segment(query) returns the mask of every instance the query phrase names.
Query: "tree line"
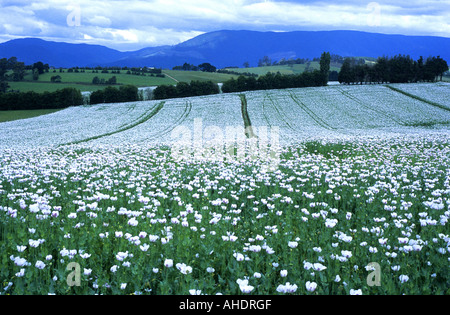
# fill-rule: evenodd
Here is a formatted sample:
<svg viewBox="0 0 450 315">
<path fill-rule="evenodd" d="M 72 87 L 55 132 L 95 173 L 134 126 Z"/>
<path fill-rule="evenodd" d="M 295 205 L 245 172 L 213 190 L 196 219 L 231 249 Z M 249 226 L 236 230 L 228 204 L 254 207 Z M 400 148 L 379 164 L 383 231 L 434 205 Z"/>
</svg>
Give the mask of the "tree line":
<svg viewBox="0 0 450 315">
<path fill-rule="evenodd" d="M 309 64 L 312 62 L 319 62 L 321 58 L 320 57 L 316 57 L 312 59 L 306 58 L 288 58 L 290 59 L 283 58 L 278 61 L 277 60 L 273 60 L 268 56 L 264 56 L 263 58 L 259 59 L 258 63 L 258 67 L 274 66 L 278 66 L 278 65 L 282 66 L 287 65 L 292 66 L 296 64 Z M 332 64 L 337 65 L 342 65 L 345 58 L 342 56 L 335 54 L 330 54 L 330 60 Z M 244 68 L 250 67 L 249 62 L 244 62 Z M 361 57 L 357 59 L 362 59 Z"/>
<path fill-rule="evenodd" d="M 31 91 L 32 92 L 24 92 L 2 93 L 0 95 L 0 111 L 13 110 L 25 110 L 48 109 L 61 109 L 73 106 L 83 105 L 83 98 L 81 92 L 73 88 L 66 88 L 53 92 L 49 92 L 39 93 Z"/>
<path fill-rule="evenodd" d="M 331 56 L 329 52 L 324 52 L 320 59 L 320 70 L 316 70 L 299 74 L 282 74 L 278 72 L 274 74 L 270 72 L 257 78 L 251 77 L 239 76 L 237 80 L 233 78 L 225 82 L 222 87 L 222 91 L 225 93 L 260 90 L 279 89 L 296 88 L 311 87 L 324 86 L 328 84 L 331 60 Z"/>
<path fill-rule="evenodd" d="M 182 82 L 178 82 L 176 86 L 172 85 L 160 85 L 154 90 L 153 95 L 155 100 L 159 100 L 173 98 L 179 98 L 199 96 L 208 95 L 219 94 L 220 92 L 219 86 L 211 81 L 204 81 L 206 82 L 198 81 L 191 81 L 190 83 Z"/>
<path fill-rule="evenodd" d="M 118 88 L 109 86 L 102 90 L 95 91 L 91 93 L 89 103 L 92 105 L 96 104 L 109 103 L 113 103 L 132 102 L 139 101 L 139 97 L 138 88 L 132 85 L 125 85 Z"/>
<path fill-rule="evenodd" d="M 74 88 L 66 88 L 53 92 L 47 92 L 39 93 L 31 91 L 29 92 L 18 92 L 0 93 L 0 111 L 17 110 L 57 109 L 62 109 L 74 106 L 84 105 L 85 101 L 81 91 Z M 109 86 L 104 89 L 93 92 L 90 96 L 89 104 L 94 105 L 94 104 L 111 103 L 132 102 L 140 100 L 137 86 L 128 85 L 126 86 L 121 86 L 118 88 Z"/>
<path fill-rule="evenodd" d="M 197 66 L 196 66 L 192 64 L 185 63 L 181 66 L 176 66 L 172 68 L 172 70 L 185 71 L 195 71 L 210 72 L 212 73 L 217 71 L 217 67 L 216 67 L 209 63 L 203 63 Z"/>
<path fill-rule="evenodd" d="M 271 73 L 258 77 L 252 76 L 248 77 L 241 74 L 237 79 L 232 78 L 222 84 L 222 92 L 227 93 L 260 90 L 295 88 L 321 86 L 327 85 L 329 77 L 331 57 L 330 53 L 324 52 L 320 59 L 320 70 L 294 75 L 285 75 L 278 73 L 275 74 Z M 191 83 L 179 82 L 176 86 L 170 85 L 161 85 L 154 90 L 154 98 L 158 100 L 172 98 L 178 98 L 216 94 L 220 93 L 219 86 L 211 81 L 202 82 L 198 81 L 192 81 Z"/>
<path fill-rule="evenodd" d="M 345 59 L 338 77 L 339 83 L 344 84 L 382 83 L 404 83 L 427 82 L 434 82 L 439 77 L 442 79 L 443 74 L 449 69 L 447 62 L 440 57 L 430 57 L 425 60 L 422 56 L 416 61 L 409 56 L 405 55 L 398 55 L 391 58 L 387 57 L 379 57 L 373 65 L 369 65 L 351 58 Z"/>
</svg>

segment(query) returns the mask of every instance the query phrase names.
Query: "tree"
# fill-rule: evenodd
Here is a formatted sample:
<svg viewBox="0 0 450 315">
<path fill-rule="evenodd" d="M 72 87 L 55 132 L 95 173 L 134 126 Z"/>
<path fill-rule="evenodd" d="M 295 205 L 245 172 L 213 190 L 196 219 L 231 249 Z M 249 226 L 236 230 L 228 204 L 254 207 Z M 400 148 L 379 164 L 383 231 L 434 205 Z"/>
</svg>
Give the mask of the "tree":
<svg viewBox="0 0 450 315">
<path fill-rule="evenodd" d="M 10 86 L 9 85 L 6 81 L 4 81 L 0 80 L 0 94 L 5 93 L 6 93 L 6 92 Z"/>
<path fill-rule="evenodd" d="M 390 81 L 390 71 L 388 59 L 387 57 L 378 57 L 376 65 L 375 63 L 374 69 L 376 81 L 383 83 L 386 83 Z"/>
<path fill-rule="evenodd" d="M 178 93 L 176 87 L 172 85 L 159 85 L 154 91 L 154 98 L 157 100 L 167 99 L 172 98 L 176 98 Z"/>
<path fill-rule="evenodd" d="M 353 70 L 354 76 L 354 82 L 357 82 L 361 84 L 361 85 L 368 80 L 367 79 L 367 78 L 369 70 L 367 65 L 361 65 L 359 64 L 355 66 Z"/>
<path fill-rule="evenodd" d="M 51 82 L 56 83 L 61 83 L 62 81 L 62 80 L 61 76 L 57 75 L 56 76 L 52 76 L 51 78 Z"/>
<path fill-rule="evenodd" d="M 126 85 L 124 86 L 120 86 L 119 90 L 120 94 L 120 101 L 123 102 L 134 102 L 139 100 L 139 91 L 137 87 L 132 85 Z"/>
<path fill-rule="evenodd" d="M 389 60 L 390 72 L 390 83 L 407 83 L 413 81 L 414 77 L 414 62 L 410 56 L 398 55 Z"/>
<path fill-rule="evenodd" d="M 5 76 L 7 72 L 8 68 L 8 60 L 5 58 L 1 59 L 0 60 L 0 93 L 5 93 L 9 87 L 8 83 L 6 82 L 6 78 Z"/>
<path fill-rule="evenodd" d="M 95 76 L 92 81 L 92 84 L 96 85 L 100 84 L 100 80 L 99 77 Z"/>
<path fill-rule="evenodd" d="M 74 88 L 65 88 L 63 89 L 58 91 L 54 93 L 56 95 L 51 98 L 53 99 L 55 104 L 55 108 L 62 108 L 72 106 L 76 106 L 83 105 L 83 99 L 82 95 L 80 91 Z"/>
<path fill-rule="evenodd" d="M 190 97 L 191 95 L 190 85 L 188 83 L 184 82 L 179 82 L 176 87 L 177 91 L 178 98 L 179 97 L 183 98 L 186 97 Z"/>
<path fill-rule="evenodd" d="M 37 81 L 39 78 L 39 70 L 36 68 L 33 69 L 33 75 L 32 73 L 33 80 Z"/>
<path fill-rule="evenodd" d="M 224 93 L 228 93 L 237 92 L 237 82 L 232 76 L 232 78 L 224 82 L 222 86 L 222 92 Z"/>
<path fill-rule="evenodd" d="M 195 66 L 191 64 L 185 63 L 181 66 L 179 66 L 173 67 L 173 70 L 192 71 L 198 71 L 198 67 Z"/>
<path fill-rule="evenodd" d="M 12 80 L 18 82 L 16 81 L 21 81 L 24 79 L 25 75 L 25 64 L 22 62 L 16 62 L 14 66 L 13 71 Z"/>
<path fill-rule="evenodd" d="M 329 52 L 324 52 L 321 57 L 320 62 L 320 71 L 324 74 L 328 74 L 330 70 L 331 58 L 331 56 Z"/>
<path fill-rule="evenodd" d="M 440 80 L 442 81 L 444 73 L 448 71 L 449 70 L 449 66 L 447 62 L 439 56 L 437 58 L 438 67 L 437 65 L 438 74 L 440 75 Z"/>
<path fill-rule="evenodd" d="M 321 57 L 320 62 L 320 71 L 323 77 L 323 82 L 325 86 L 328 82 L 330 69 L 331 61 L 331 56 L 329 52 L 324 52 Z"/>
<path fill-rule="evenodd" d="M 203 63 L 198 66 L 198 69 L 203 72 L 212 72 L 210 73 L 216 72 L 217 68 L 209 63 Z"/>
<path fill-rule="evenodd" d="M 104 103 L 104 94 L 102 90 L 98 90 L 91 93 L 90 98 L 90 104 L 92 105 Z"/>
<path fill-rule="evenodd" d="M 439 56 L 437 57 L 429 57 L 427 60 L 425 67 L 426 76 L 429 81 L 435 81 L 437 77 L 440 77 L 440 80 L 442 80 L 443 74 L 447 71 L 448 71 L 449 67 L 446 61 Z"/>
<path fill-rule="evenodd" d="M 329 77 L 329 81 L 338 81 L 339 72 L 338 74 L 338 72 L 334 70 L 335 71 L 330 71 Z"/>
<path fill-rule="evenodd" d="M 107 80 L 106 84 L 114 85 L 117 84 L 117 78 L 118 77 L 114 76 L 113 77 Z"/>
<path fill-rule="evenodd" d="M 355 82 L 355 78 L 352 67 L 352 61 L 350 58 L 346 58 L 341 68 L 340 72 L 338 76 L 338 80 L 342 85 L 342 83 L 347 84 L 351 84 L 349 83 Z"/>
<path fill-rule="evenodd" d="M 415 65 L 415 80 L 416 82 L 420 82 L 424 80 L 424 60 L 423 56 L 420 56 L 420 57 Z"/>
<path fill-rule="evenodd" d="M 103 90 L 104 94 L 104 102 L 107 103 L 114 103 L 119 102 L 121 101 L 121 97 L 120 92 L 117 88 L 109 86 Z"/>
<path fill-rule="evenodd" d="M 249 62 L 247 61 L 248 62 L 244 62 L 243 66 L 245 67 L 243 68 L 249 68 L 250 66 Z"/>
<path fill-rule="evenodd" d="M 272 61 L 268 56 L 264 56 L 263 58 L 258 61 L 258 67 L 270 66 L 272 65 Z"/>
<path fill-rule="evenodd" d="M 18 60 L 17 57 L 12 57 L 7 60 L 7 69 L 11 70 L 14 69 L 15 64 L 19 61 Z"/>
<path fill-rule="evenodd" d="M 40 61 L 38 62 L 33 64 L 33 67 L 32 68 L 34 72 L 34 69 L 37 69 L 38 71 L 39 76 L 40 74 L 44 74 L 46 66 L 45 68 L 45 65 Z M 48 68 L 48 65 L 47 66 Z"/>
</svg>

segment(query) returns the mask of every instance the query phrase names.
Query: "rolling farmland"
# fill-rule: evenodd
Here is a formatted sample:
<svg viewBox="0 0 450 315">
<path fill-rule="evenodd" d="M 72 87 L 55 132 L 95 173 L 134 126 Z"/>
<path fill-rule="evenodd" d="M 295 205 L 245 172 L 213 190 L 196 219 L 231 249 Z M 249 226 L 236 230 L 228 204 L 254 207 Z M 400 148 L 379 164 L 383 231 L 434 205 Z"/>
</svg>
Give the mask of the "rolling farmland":
<svg viewBox="0 0 450 315">
<path fill-rule="evenodd" d="M 259 127 L 270 128 L 274 126 L 280 128 L 280 139 L 284 145 L 327 137 L 333 138 L 390 134 L 415 133 L 421 129 L 416 127 L 448 126 L 450 122 L 449 84 L 440 84 L 400 84 L 391 86 L 412 95 L 409 96 L 380 85 L 346 86 L 332 86 L 320 88 L 308 88 L 285 90 L 254 91 L 240 94 L 236 93 L 161 101 L 150 101 L 131 103 L 77 107 L 33 119 L 8 122 L 1 125 L 1 146 L 5 148 L 12 146 L 24 147 L 62 145 L 83 142 L 96 145 L 153 144 L 170 144 L 180 139 L 172 139 L 171 134 L 176 127 L 185 126 L 193 135 L 195 119 L 201 119 L 203 129 L 216 127 L 224 130 L 228 127 L 245 127 L 241 110 L 241 96 L 245 96 L 248 114 L 253 128 L 256 132 Z"/>
<path fill-rule="evenodd" d="M 0 123 L 0 283 L 2 294 L 261 294 L 449 294 L 450 238 L 448 224 L 450 213 L 450 116 L 449 83 L 345 86 L 245 92 L 179 99 L 76 107 L 29 119 Z M 231 143 L 236 147 L 227 156 L 211 153 L 209 142 L 216 148 Z M 193 148 L 180 160 L 173 154 L 174 146 L 182 143 Z M 78 273 L 74 283 L 68 280 L 70 263 Z M 277 154 L 261 155 L 265 145 Z M 195 145 L 207 150 L 195 151 Z M 241 145 L 247 149 L 240 155 Z"/>
</svg>

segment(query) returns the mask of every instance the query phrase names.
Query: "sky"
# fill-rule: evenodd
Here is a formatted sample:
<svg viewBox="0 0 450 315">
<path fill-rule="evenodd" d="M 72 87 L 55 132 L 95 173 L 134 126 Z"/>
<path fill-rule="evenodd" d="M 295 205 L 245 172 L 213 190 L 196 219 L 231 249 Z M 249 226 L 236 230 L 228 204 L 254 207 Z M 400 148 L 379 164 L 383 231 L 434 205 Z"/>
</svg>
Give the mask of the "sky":
<svg viewBox="0 0 450 315">
<path fill-rule="evenodd" d="M 298 1 L 258 0 L 221 0 L 217 1 L 203 0 L 153 0 L 149 1 L 131 0 L 97 1 L 77 0 L 0 0 L 0 43 L 17 38 L 34 37 L 46 40 L 76 43 L 99 44 L 122 51 L 136 50 L 147 47 L 177 44 L 207 32 L 222 30 L 287 31 L 356 30 L 376 33 L 450 37 L 450 0 L 435 1 L 411 0 L 386 0 L 372 1 L 350 0 L 337 1 L 317 0 Z"/>
</svg>

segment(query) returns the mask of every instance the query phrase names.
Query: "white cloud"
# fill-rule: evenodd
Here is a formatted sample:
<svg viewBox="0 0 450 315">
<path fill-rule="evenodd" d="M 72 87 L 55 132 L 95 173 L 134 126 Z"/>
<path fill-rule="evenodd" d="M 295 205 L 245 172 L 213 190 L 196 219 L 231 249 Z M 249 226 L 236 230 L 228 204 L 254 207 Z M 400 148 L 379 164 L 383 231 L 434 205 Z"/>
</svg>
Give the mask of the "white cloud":
<svg viewBox="0 0 450 315">
<path fill-rule="evenodd" d="M 340 1 L 312 0 L 306 1 L 244 0 L 223 0 L 219 1 L 203 0 L 155 0 L 151 1 L 135 0 L 90 1 L 86 0 L 15 0 L 3 0 L 0 4 L 0 35 L 0 41 L 16 37 L 34 36 L 49 39 L 53 38 L 71 42 L 81 42 L 97 43 L 124 50 L 136 49 L 148 46 L 175 44 L 205 32 L 223 29 L 244 29 L 270 31 L 351 29 L 364 31 L 413 35 L 433 35 L 450 37 L 450 1 L 401 0 L 397 1 L 384 0 L 374 1 L 372 6 L 367 6 L 371 1 L 348 0 Z M 67 17 L 75 5 L 79 7 L 80 26 L 67 25 Z"/>
<path fill-rule="evenodd" d="M 93 17 L 88 19 L 89 24 L 91 25 L 103 27 L 110 27 L 112 23 L 111 21 L 112 20 L 106 17 L 97 15 Z"/>
</svg>

